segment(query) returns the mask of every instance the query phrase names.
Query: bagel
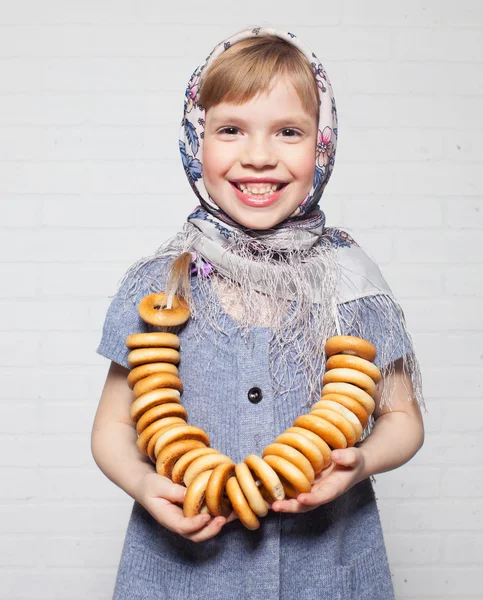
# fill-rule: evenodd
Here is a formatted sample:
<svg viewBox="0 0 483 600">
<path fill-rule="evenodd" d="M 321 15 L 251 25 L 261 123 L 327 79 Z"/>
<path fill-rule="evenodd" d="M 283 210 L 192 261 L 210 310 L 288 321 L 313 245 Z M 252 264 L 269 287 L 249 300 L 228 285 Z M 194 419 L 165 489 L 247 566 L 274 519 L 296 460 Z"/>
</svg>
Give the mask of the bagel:
<svg viewBox="0 0 483 600">
<path fill-rule="evenodd" d="M 294 426 L 287 429 L 284 433 L 297 433 L 304 436 L 315 444 L 321 453 L 323 457 L 323 470 L 331 463 L 331 449 L 327 443 L 315 433 L 313 431 L 300 427 L 296 427 Z"/>
<path fill-rule="evenodd" d="M 235 512 L 244 526 L 250 530 L 255 530 L 260 527 L 260 523 L 257 517 L 250 507 L 241 489 L 236 477 L 230 477 L 226 483 L 225 489 L 228 497 Z"/>
<path fill-rule="evenodd" d="M 205 497 L 205 501 L 211 515 L 227 517 L 231 514 L 232 510 L 231 504 L 225 494 L 226 483 L 229 478 L 235 476 L 235 466 L 233 462 L 232 463 L 220 464 L 214 468 L 208 481 Z"/>
<path fill-rule="evenodd" d="M 256 483 L 251 471 L 245 463 L 241 462 L 235 466 L 235 472 L 236 478 L 245 497 L 252 511 L 259 517 L 264 517 L 268 512 L 268 508 L 264 499 Z"/>
<path fill-rule="evenodd" d="M 194 449 L 189 451 L 181 457 L 178 460 L 173 467 L 171 475 L 171 479 L 175 484 L 183 485 L 183 480 L 186 469 L 188 468 L 192 461 L 196 459 L 196 458 L 205 454 L 209 454 L 218 453 L 216 449 L 208 447 Z"/>
<path fill-rule="evenodd" d="M 285 496 L 285 492 L 279 477 L 272 467 L 268 463 L 258 456 L 254 454 L 250 454 L 243 460 L 248 467 L 261 482 L 262 483 L 272 502 L 276 500 L 283 500 Z"/>
<path fill-rule="evenodd" d="M 294 422 L 294 425 L 307 429 L 315 433 L 328 444 L 331 448 L 342 449 L 347 448 L 347 440 L 340 430 L 331 423 L 320 417 L 310 414 L 300 415 Z"/>
<path fill-rule="evenodd" d="M 231 458 L 217 451 L 216 453 L 201 456 L 192 461 L 186 470 L 184 476 L 183 481 L 186 487 L 188 487 L 195 477 L 200 473 L 209 469 L 213 469 L 220 464 L 234 464 Z"/>
<path fill-rule="evenodd" d="M 136 444 L 140 450 L 143 454 L 148 455 L 147 449 L 149 441 L 154 434 L 161 429 L 169 425 L 173 424 L 181 424 L 185 423 L 184 419 L 177 417 L 168 417 L 165 419 L 160 419 L 152 423 L 144 429 L 137 439 Z"/>
<path fill-rule="evenodd" d="M 176 461 L 189 451 L 198 448 L 206 448 L 205 444 L 198 440 L 193 440 L 180 440 L 165 447 L 158 455 L 156 462 L 156 470 L 158 474 L 165 476 L 171 479 L 172 470 Z"/>
<path fill-rule="evenodd" d="M 126 339 L 126 346 L 130 349 L 154 347 L 169 347 L 175 349 L 179 349 L 180 345 L 180 341 L 178 336 L 169 332 L 151 332 L 147 333 L 137 333 L 129 335 Z"/>
<path fill-rule="evenodd" d="M 193 481 L 186 491 L 183 503 L 183 512 L 185 517 L 193 517 L 199 514 L 201 508 L 205 499 L 206 490 L 209 478 L 212 473 L 212 470 L 208 470 L 200 473 Z"/>
<path fill-rule="evenodd" d="M 382 377 L 380 370 L 375 364 L 357 356 L 340 354 L 332 355 L 327 361 L 326 366 L 327 370 L 338 368 L 351 368 L 362 372 L 369 376 L 377 384 L 379 383 Z"/>
<path fill-rule="evenodd" d="M 368 341 L 358 337 L 352 336 L 335 336 L 328 339 L 325 345 L 325 352 L 328 357 L 337 354 L 350 354 L 358 356 L 372 362 L 376 356 L 376 348 Z"/>
<path fill-rule="evenodd" d="M 368 414 L 366 410 L 362 404 L 353 398 L 342 394 L 330 393 L 323 396 L 319 402 L 325 400 L 329 401 L 333 401 L 343 406 L 353 413 L 357 418 L 360 422 L 363 428 L 365 428 L 368 422 Z M 317 403 L 312 406 L 315 407 Z"/>
<path fill-rule="evenodd" d="M 302 434 L 296 433 L 284 432 L 275 439 L 274 442 L 286 445 L 296 449 L 304 455 L 310 463 L 313 469 L 315 474 L 319 473 L 322 469 L 324 464 L 324 459 L 322 454 L 318 447 L 310 440 Z"/>
<path fill-rule="evenodd" d="M 342 394 L 353 398 L 362 404 L 369 416 L 375 410 L 375 401 L 369 394 L 356 386 L 349 383 L 339 382 L 336 383 L 330 383 L 325 385 L 322 389 L 322 397 L 330 393 Z"/>
<path fill-rule="evenodd" d="M 167 417 L 179 417 L 186 421 L 187 419 L 187 410 L 179 403 L 166 403 L 154 407 L 144 413 L 137 423 L 136 428 L 138 435 L 141 434 L 144 429 L 152 423 L 159 419 Z"/>
<path fill-rule="evenodd" d="M 332 424 L 339 429 L 347 440 L 347 446 L 349 447 L 354 445 L 357 441 L 355 428 L 350 421 L 338 412 L 327 408 L 322 408 L 320 409 L 311 410 L 311 414 L 322 418 Z"/>
<path fill-rule="evenodd" d="M 324 400 L 317 401 L 311 408 L 311 412 L 312 411 L 325 408 L 330 409 L 337 412 L 346 418 L 351 423 L 354 428 L 357 440 L 359 440 L 363 432 L 362 426 L 357 416 L 343 405 L 331 400 Z"/>
<path fill-rule="evenodd" d="M 173 427 L 161 433 L 161 434 L 157 440 L 154 449 L 154 454 L 156 458 L 160 451 L 169 444 L 182 439 L 194 439 L 203 442 L 206 446 L 210 446 L 210 440 L 206 432 L 200 428 L 193 425 L 189 425 L 184 423 Z"/>
<path fill-rule="evenodd" d="M 180 393 L 178 390 L 167 388 L 162 388 L 153 390 L 137 398 L 132 404 L 130 410 L 130 417 L 135 424 L 143 414 L 152 407 L 169 402 L 180 402 Z"/>
<path fill-rule="evenodd" d="M 290 485 L 297 493 L 307 493 L 311 491 L 311 484 L 309 480 L 297 466 L 285 458 L 275 455 L 270 454 L 265 456 L 263 459 L 267 464 L 271 466 L 278 475 L 286 479 Z M 293 493 L 292 488 L 289 492 Z"/>
<path fill-rule="evenodd" d="M 325 384 L 341 382 L 350 383 L 355 385 L 367 392 L 372 397 L 374 397 L 376 390 L 376 385 L 372 379 L 372 378 L 358 370 L 347 368 L 336 368 L 325 372 L 322 382 Z"/>
<path fill-rule="evenodd" d="M 160 435 L 166 430 L 180 424 L 184 424 L 186 423 L 183 418 L 177 417 L 168 417 L 164 420 L 165 422 L 165 426 L 158 430 L 153 434 L 149 440 L 147 448 L 147 453 L 152 462 L 156 464 L 156 457 L 154 453 L 155 444 Z"/>
<path fill-rule="evenodd" d="M 137 398 L 155 389 L 162 388 L 168 388 L 175 389 L 182 393 L 183 389 L 183 385 L 178 376 L 171 373 L 155 373 L 142 379 L 135 384 L 133 388 L 133 392 L 136 398 Z"/>
<path fill-rule="evenodd" d="M 145 296 L 140 302 L 138 306 L 138 311 L 140 316 L 145 322 L 157 327 L 170 327 L 182 325 L 190 318 L 190 312 L 184 299 L 177 296 L 173 296 L 172 304 L 172 308 L 166 308 L 168 298 L 165 293 L 161 292 L 160 293 L 152 294 Z"/>
<path fill-rule="evenodd" d="M 128 355 L 127 362 L 131 368 L 147 363 L 160 362 L 166 362 L 175 364 L 179 363 L 180 357 L 179 351 L 172 348 L 140 348 L 132 350 Z"/>
<path fill-rule="evenodd" d="M 303 453 L 292 447 L 284 444 L 274 442 L 263 449 L 262 458 L 272 455 L 281 457 L 290 462 L 300 470 L 312 486 L 315 476 L 314 470 L 308 459 L 304 455 Z"/>
<path fill-rule="evenodd" d="M 167 372 L 178 376 L 178 369 L 175 364 L 164 362 L 158 363 L 148 363 L 140 365 L 132 369 L 129 373 L 127 379 L 128 386 L 133 389 L 135 383 L 144 378 L 155 373 L 162 372 Z"/>
</svg>

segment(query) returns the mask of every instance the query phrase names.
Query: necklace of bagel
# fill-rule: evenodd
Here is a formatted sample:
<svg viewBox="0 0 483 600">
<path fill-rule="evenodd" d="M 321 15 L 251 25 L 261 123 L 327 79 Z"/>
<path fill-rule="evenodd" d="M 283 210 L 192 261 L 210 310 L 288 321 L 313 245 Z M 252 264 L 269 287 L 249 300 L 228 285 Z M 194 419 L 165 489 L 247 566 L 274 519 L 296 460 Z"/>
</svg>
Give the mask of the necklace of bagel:
<svg viewBox="0 0 483 600">
<path fill-rule="evenodd" d="M 130 415 L 136 425 L 138 449 L 155 463 L 157 473 L 187 488 L 183 505 L 184 516 L 191 517 L 203 512 L 215 516 L 228 516 L 233 509 L 246 529 L 257 529 L 268 510 L 267 503 L 295 497 L 300 493 L 310 492 L 315 476 L 334 464 L 330 459 L 331 450 L 355 446 L 375 408 L 374 396 L 382 375 L 374 362 L 376 350 L 372 344 L 361 338 L 349 336 L 335 336 L 328 339 L 325 345 L 327 360 L 320 400 L 311 407 L 310 413 L 299 416 L 290 427 L 265 448 L 261 457 L 251 453 L 239 464 L 210 446 L 209 436 L 203 429 L 187 423 L 187 412 L 180 402 L 183 385 L 178 375 L 180 341 L 176 333 L 191 316 L 183 297 L 173 296 L 171 308 L 167 308 L 167 295 L 161 292 L 143 297 L 138 307 L 140 317 L 147 323 L 162 329 L 155 332 L 131 334 L 126 338 L 126 346 L 131 350 L 128 356 L 130 370 L 127 381 L 134 394 Z"/>
</svg>

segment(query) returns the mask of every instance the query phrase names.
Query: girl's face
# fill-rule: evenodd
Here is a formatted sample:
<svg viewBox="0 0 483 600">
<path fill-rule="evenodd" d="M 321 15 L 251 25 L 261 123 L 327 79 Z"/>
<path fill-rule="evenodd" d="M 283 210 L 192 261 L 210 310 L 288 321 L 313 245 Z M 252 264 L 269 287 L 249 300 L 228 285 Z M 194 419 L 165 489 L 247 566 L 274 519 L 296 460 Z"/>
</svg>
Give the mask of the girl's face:
<svg viewBox="0 0 483 600">
<path fill-rule="evenodd" d="M 312 187 L 315 168 L 317 125 L 315 117 L 305 112 L 294 88 L 287 78 L 279 78 L 270 93 L 264 93 L 241 105 L 223 102 L 207 110 L 203 146 L 203 180 L 207 191 L 216 204 L 229 216 L 241 225 L 251 229 L 269 229 L 291 216 L 307 195 Z"/>
</svg>

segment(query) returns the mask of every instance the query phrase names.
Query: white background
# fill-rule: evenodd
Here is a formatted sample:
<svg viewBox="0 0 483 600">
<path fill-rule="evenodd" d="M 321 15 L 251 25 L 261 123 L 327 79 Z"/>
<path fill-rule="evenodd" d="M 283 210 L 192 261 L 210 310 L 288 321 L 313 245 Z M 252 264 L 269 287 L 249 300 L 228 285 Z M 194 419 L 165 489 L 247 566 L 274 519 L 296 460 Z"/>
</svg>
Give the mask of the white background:
<svg viewBox="0 0 483 600">
<path fill-rule="evenodd" d="M 482 379 L 483 338 L 482 281 L 482 186 L 483 2 L 476 0 L 441 0 L 298 2 L 163 2 L 159 0 L 1 1 L 0 6 L 0 275 L 1 416 L 0 423 L 0 599 L 5 600 L 108 600 L 111 596 L 132 500 L 97 469 L 90 452 L 90 430 L 109 362 L 95 353 L 106 310 L 120 278 L 134 261 L 151 253 L 181 226 L 195 202 L 181 165 L 177 144 L 185 87 L 191 74 L 218 42 L 246 26 L 271 26 L 293 32 L 321 58 L 333 85 L 339 114 L 339 143 L 334 173 L 322 200 L 328 224 L 346 226 L 378 263 L 403 306 L 421 362 L 427 405 L 425 446 L 411 462 L 394 472 L 378 475 L 375 486 L 398 600 L 430 598 L 468 600 L 482 597 L 483 526 Z"/>
</svg>

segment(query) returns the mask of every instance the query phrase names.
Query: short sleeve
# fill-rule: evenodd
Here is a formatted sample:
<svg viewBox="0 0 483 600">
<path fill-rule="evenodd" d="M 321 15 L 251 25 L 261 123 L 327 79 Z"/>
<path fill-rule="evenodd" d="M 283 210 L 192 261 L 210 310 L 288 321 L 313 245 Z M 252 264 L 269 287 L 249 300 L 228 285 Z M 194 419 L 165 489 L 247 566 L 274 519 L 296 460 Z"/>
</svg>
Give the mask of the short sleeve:
<svg viewBox="0 0 483 600">
<path fill-rule="evenodd" d="M 162 290 L 165 282 L 165 269 L 160 267 L 158 262 L 156 268 L 145 266 L 136 271 L 136 275 L 126 276 L 110 304 L 104 321 L 102 334 L 97 353 L 126 368 L 130 368 L 127 359 L 130 350 L 125 345 L 126 338 L 133 333 L 142 333 L 150 331 L 149 326 L 140 317 L 138 313 L 138 305 L 142 298 L 153 291 L 149 291 L 154 281 L 157 288 Z"/>
<path fill-rule="evenodd" d="M 387 296 L 373 295 L 350 301 L 339 305 L 339 318 L 343 335 L 350 335 L 364 338 L 375 346 L 377 353 L 374 363 L 381 369 L 387 365 L 413 351 L 412 342 L 407 331 L 403 312 L 398 304 Z"/>
</svg>

